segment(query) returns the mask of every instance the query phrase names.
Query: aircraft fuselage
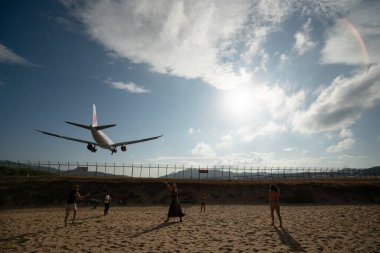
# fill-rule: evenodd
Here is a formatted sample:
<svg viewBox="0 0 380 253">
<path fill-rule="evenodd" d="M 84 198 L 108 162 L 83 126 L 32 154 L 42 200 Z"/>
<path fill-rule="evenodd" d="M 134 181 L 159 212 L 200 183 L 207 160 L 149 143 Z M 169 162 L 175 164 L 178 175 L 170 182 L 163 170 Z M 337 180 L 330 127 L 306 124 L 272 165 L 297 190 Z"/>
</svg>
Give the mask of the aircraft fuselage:
<svg viewBox="0 0 380 253">
<path fill-rule="evenodd" d="M 110 146 L 113 144 L 113 141 L 104 133 L 100 130 L 96 130 L 95 128 L 91 126 L 91 133 L 93 137 L 93 139 L 97 142 L 99 146 L 105 149 L 114 150 L 114 147 Z"/>
</svg>

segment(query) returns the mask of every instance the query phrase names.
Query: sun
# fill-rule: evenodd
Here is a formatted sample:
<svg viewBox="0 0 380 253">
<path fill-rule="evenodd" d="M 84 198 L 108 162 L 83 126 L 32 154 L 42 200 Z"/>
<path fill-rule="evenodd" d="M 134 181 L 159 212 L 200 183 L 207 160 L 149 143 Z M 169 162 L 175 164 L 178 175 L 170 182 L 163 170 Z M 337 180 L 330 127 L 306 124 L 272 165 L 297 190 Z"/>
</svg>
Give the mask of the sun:
<svg viewBox="0 0 380 253">
<path fill-rule="evenodd" d="M 246 88 L 241 88 L 233 90 L 226 91 L 224 98 L 224 104 L 225 110 L 228 114 L 230 116 L 237 120 L 242 120 L 246 119 L 247 120 L 251 118 L 256 114 L 258 110 L 258 106 L 256 103 L 257 99 L 255 93 L 252 89 Z"/>
</svg>

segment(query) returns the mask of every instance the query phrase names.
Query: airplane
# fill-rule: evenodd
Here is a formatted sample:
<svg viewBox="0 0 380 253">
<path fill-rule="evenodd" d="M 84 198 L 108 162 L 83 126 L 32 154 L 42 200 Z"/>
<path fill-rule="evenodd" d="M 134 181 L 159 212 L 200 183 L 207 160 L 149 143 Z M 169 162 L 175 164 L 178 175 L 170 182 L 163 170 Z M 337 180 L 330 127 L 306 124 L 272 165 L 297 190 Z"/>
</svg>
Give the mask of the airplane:
<svg viewBox="0 0 380 253">
<path fill-rule="evenodd" d="M 96 147 L 98 146 L 104 149 L 110 150 L 112 155 L 117 152 L 117 147 L 121 146 L 120 147 L 123 152 L 127 151 L 127 145 L 132 144 L 153 140 L 162 137 L 163 135 L 136 140 L 126 141 L 115 143 L 104 133 L 100 130 L 116 126 L 116 124 L 102 125 L 98 126 L 97 121 L 96 107 L 93 103 L 93 111 L 92 124 L 88 125 L 85 125 L 72 122 L 64 121 L 66 123 L 83 128 L 90 130 L 93 138 L 96 141 L 90 141 L 73 138 L 64 136 L 35 129 L 34 130 L 44 134 L 56 137 L 74 141 L 88 144 L 87 145 L 87 149 L 93 153 L 97 151 Z"/>
</svg>

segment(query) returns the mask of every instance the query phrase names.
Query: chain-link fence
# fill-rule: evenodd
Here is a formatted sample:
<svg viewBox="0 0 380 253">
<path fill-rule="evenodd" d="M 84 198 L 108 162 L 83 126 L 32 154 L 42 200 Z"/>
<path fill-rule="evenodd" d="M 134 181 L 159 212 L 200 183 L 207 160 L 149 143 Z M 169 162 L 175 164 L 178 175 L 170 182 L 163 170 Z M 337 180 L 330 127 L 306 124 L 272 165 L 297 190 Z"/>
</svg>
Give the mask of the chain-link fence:
<svg viewBox="0 0 380 253">
<path fill-rule="evenodd" d="M 0 161 L 0 170 L 1 182 L 17 180 L 31 180 L 39 178 L 43 178 L 52 180 L 57 179 L 73 178 L 92 179 L 96 178 L 101 179 L 126 179 L 137 178 L 141 179 L 206 180 L 250 181 L 257 180 L 317 180 L 340 179 L 380 179 L 380 167 L 364 168 L 338 168 L 304 167 L 278 167 L 256 166 L 200 166 L 196 167 L 181 165 L 139 164 L 92 163 L 84 162 L 59 162 L 41 161 L 35 162 L 25 161 Z"/>
</svg>

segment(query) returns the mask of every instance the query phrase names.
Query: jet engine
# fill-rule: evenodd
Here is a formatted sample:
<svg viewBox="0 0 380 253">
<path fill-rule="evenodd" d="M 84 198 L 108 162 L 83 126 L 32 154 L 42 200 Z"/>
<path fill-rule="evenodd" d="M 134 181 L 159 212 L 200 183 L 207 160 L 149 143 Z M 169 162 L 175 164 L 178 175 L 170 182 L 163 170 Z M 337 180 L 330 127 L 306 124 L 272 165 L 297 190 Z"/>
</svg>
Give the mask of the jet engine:
<svg viewBox="0 0 380 253">
<path fill-rule="evenodd" d="M 87 149 L 91 151 L 92 152 L 96 152 L 97 150 L 95 145 L 89 143 L 87 146 Z"/>
<path fill-rule="evenodd" d="M 121 148 L 121 149 L 123 152 L 127 151 L 127 146 L 126 145 L 122 145 Z"/>
</svg>

